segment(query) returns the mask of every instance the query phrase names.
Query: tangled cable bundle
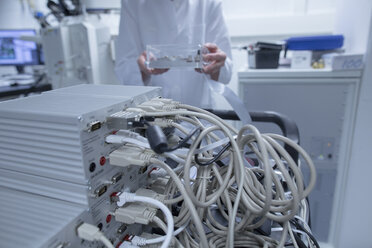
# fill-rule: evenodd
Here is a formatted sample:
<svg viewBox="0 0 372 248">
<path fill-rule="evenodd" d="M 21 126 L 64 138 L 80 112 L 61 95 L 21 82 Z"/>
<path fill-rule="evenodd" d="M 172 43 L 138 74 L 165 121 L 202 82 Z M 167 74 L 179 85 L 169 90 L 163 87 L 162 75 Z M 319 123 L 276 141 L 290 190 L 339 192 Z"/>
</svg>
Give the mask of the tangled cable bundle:
<svg viewBox="0 0 372 248">
<path fill-rule="evenodd" d="M 161 168 L 166 171 L 165 179 L 168 179 L 163 193 L 166 197 L 164 203 L 172 211 L 175 227 L 187 226 L 184 230 L 178 233 L 176 239 L 185 247 L 282 247 L 286 246 L 301 247 L 319 247 L 307 223 L 309 216 L 307 197 L 315 185 L 316 175 L 315 167 L 309 156 L 299 145 L 287 138 L 277 134 L 262 134 L 252 125 L 246 125 L 238 131 L 222 119 L 204 110 L 187 105 L 179 104 L 177 108 L 142 112 L 142 116 L 154 118 L 153 125 L 163 122 L 173 127 L 179 135 L 178 143 L 183 143 L 174 151 L 170 150 L 150 159 L 152 166 Z M 294 160 L 283 147 L 284 144 L 295 149 L 308 167 L 310 172 L 310 180 L 305 185 L 299 162 Z M 166 157 L 177 165 L 172 167 L 160 157 Z"/>
</svg>

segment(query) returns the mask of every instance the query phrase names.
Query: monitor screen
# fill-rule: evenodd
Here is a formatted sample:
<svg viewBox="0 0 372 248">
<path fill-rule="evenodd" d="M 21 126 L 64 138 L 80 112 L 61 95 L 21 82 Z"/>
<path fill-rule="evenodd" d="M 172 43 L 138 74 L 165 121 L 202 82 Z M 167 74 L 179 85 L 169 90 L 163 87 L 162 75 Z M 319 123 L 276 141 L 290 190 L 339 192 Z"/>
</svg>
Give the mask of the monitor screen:
<svg viewBox="0 0 372 248">
<path fill-rule="evenodd" d="M 13 65 L 17 66 L 26 65 L 32 65 L 39 64 L 39 51 L 38 47 L 36 43 L 32 41 L 24 40 L 20 37 L 29 37 L 36 36 L 35 30 L 0 30 L 0 65 Z"/>
</svg>

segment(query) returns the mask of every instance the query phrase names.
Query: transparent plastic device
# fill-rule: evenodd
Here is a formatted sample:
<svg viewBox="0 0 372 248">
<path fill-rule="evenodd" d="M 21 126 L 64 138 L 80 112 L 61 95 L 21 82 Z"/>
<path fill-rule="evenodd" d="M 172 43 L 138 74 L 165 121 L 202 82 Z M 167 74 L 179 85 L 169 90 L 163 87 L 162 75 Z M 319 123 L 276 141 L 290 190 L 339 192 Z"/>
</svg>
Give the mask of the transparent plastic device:
<svg viewBox="0 0 372 248">
<path fill-rule="evenodd" d="M 208 54 L 208 49 L 200 45 L 147 45 L 146 50 L 147 55 L 147 59 L 146 63 L 149 68 L 159 69 L 176 68 L 202 68 L 206 63 L 203 59 L 203 54 Z"/>
</svg>

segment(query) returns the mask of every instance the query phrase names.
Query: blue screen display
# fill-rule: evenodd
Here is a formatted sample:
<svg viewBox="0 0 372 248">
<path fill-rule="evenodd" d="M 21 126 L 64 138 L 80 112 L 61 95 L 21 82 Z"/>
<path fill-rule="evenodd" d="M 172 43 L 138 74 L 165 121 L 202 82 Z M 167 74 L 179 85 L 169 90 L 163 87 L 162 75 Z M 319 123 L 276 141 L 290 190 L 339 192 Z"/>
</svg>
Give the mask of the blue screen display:
<svg viewBox="0 0 372 248">
<path fill-rule="evenodd" d="M 33 65 L 41 63 L 40 62 L 38 45 L 33 41 L 26 40 L 29 38 L 37 36 L 35 30 L 0 30 L 0 65 Z"/>
</svg>

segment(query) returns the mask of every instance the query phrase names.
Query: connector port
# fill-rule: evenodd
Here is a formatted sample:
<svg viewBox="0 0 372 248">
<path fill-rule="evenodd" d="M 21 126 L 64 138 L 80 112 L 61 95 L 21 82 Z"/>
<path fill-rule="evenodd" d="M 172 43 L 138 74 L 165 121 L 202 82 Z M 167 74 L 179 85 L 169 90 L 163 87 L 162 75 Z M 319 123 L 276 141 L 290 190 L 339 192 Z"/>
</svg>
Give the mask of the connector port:
<svg viewBox="0 0 372 248">
<path fill-rule="evenodd" d="M 76 235 L 78 235 L 78 228 L 85 223 L 81 221 L 76 225 L 75 230 Z"/>
<path fill-rule="evenodd" d="M 138 172 L 139 174 L 143 174 L 148 170 L 148 166 L 143 166 L 145 167 L 141 167 Z"/>
<path fill-rule="evenodd" d="M 118 196 L 118 192 L 113 192 L 110 196 L 110 203 L 114 203 L 118 202 L 119 198 Z"/>
<path fill-rule="evenodd" d="M 119 234 L 123 234 L 127 229 L 127 225 L 126 224 L 122 224 L 117 230 L 118 235 Z"/>
<path fill-rule="evenodd" d="M 94 172 L 96 168 L 96 164 L 93 162 L 92 162 L 89 167 L 89 171 L 92 172 Z"/>
<path fill-rule="evenodd" d="M 118 173 L 117 173 L 114 175 L 113 176 L 111 180 L 113 184 L 114 184 L 121 180 L 122 178 L 122 173 L 120 172 Z"/>
<path fill-rule="evenodd" d="M 97 130 L 101 128 L 101 123 L 102 122 L 96 121 L 89 123 L 89 131 L 92 132 Z"/>
<path fill-rule="evenodd" d="M 102 185 L 98 187 L 94 192 L 95 196 L 98 197 L 102 196 L 107 190 L 107 185 Z"/>
</svg>

